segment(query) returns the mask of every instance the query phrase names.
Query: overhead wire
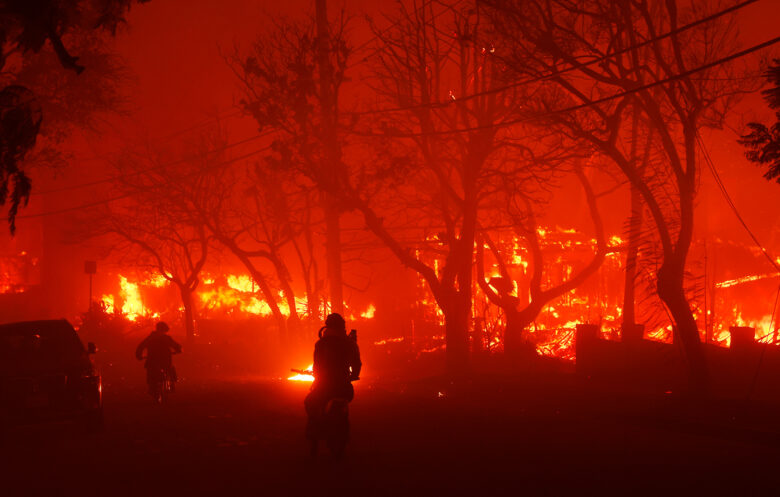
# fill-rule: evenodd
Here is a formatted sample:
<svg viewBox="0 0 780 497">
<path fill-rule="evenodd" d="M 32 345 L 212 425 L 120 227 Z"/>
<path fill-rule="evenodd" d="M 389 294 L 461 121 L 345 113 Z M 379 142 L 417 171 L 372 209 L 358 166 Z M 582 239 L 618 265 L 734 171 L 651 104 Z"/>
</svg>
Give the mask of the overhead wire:
<svg viewBox="0 0 780 497">
<path fill-rule="evenodd" d="M 755 244 L 778 272 L 780 275 L 780 263 L 771 256 L 767 250 L 747 224 L 729 193 L 708 151 L 704 145 L 703 140 L 697 130 L 696 135 L 696 140 L 710 172 L 713 177 L 718 188 L 727 203 L 738 220 Z M 770 319 L 768 332 L 754 340 L 759 343 L 764 339 L 776 333 L 776 323 L 775 319 L 780 298 L 780 284 L 778 286 L 773 305 Z M 754 392 L 763 362 L 766 350 L 769 344 L 765 343 L 761 353 L 749 386 L 746 395 L 748 401 Z"/>
<path fill-rule="evenodd" d="M 719 189 L 725 200 L 742 226 L 756 245 L 774 268 L 780 273 L 780 263 L 771 256 L 767 250 L 747 224 L 743 217 L 740 213 L 724 184 L 720 175 L 715 167 L 707 149 L 704 145 L 701 135 L 696 131 L 696 140 L 708 167 Z"/>
<path fill-rule="evenodd" d="M 611 95 L 549 112 L 491 124 L 464 128 L 437 131 L 422 133 L 390 133 L 386 134 L 372 133 L 358 133 L 365 135 L 383 137 L 411 137 L 429 135 L 450 134 L 475 131 L 499 127 L 504 127 L 540 119 L 554 115 L 572 112 L 593 106 L 674 81 L 744 56 L 772 45 L 780 41 L 780 36 L 701 66 L 675 75 Z M 756 2 L 759 0 L 747 0 L 728 9 L 699 20 L 660 36 L 662 38 L 670 36 L 676 32 L 680 32 Z M 40 195 L 70 190 L 115 181 L 118 177 L 112 177 L 63 188 L 37 192 Z M 383 109 L 359 112 L 360 115 L 405 110 L 400 107 L 396 109 Z M 231 144 L 227 148 L 252 141 L 267 135 L 262 134 Z M 178 132 L 180 134 L 209 123 L 205 122 Z M 34 215 L 23 215 L 18 217 L 23 219 Z M 528 80 L 515 85 L 528 84 Z M 186 158 L 171 164 L 184 162 Z M 608 56 L 614 56 L 621 52 L 616 52 Z M 147 170 L 130 174 L 141 174 Z M 410 106 L 406 109 L 412 109 L 418 106 Z M 644 44 L 654 41 L 646 40 Z M 577 67 L 566 69 L 571 71 Z"/>
<path fill-rule="evenodd" d="M 734 12 L 761 0 L 746 0 L 727 8 L 662 34 L 653 37 L 646 40 L 619 50 L 602 55 L 586 62 L 581 63 L 556 71 L 506 85 L 502 87 L 495 88 L 472 94 L 459 98 L 459 100 L 466 100 L 501 92 L 511 89 L 553 78 L 561 75 L 603 62 L 614 57 L 625 54 L 638 49 L 684 32 Z"/>
<path fill-rule="evenodd" d="M 126 193 L 109 198 L 56 210 L 30 214 L 18 215 L 15 219 L 27 219 L 43 217 L 81 210 L 87 208 L 108 204 L 135 195 L 132 193 Z M 187 173 L 185 176 L 206 172 L 212 169 L 233 164 L 259 154 L 269 149 L 273 146 L 271 144 L 261 148 L 245 154 L 215 164 L 211 164 L 203 168 Z M 169 179 L 164 184 L 169 184 L 175 179 Z"/>
<path fill-rule="evenodd" d="M 388 26 L 373 35 L 370 39 L 363 43 L 358 47 L 352 50 L 353 53 L 362 50 L 385 34 L 398 25 L 406 18 L 400 17 L 394 21 Z M 360 58 L 358 62 L 364 62 L 382 50 L 380 46 L 367 55 Z M 420 6 L 415 9 L 411 14 L 416 14 L 428 5 L 424 0 Z M 461 4 L 465 0 L 457 0 L 450 8 L 454 8 Z M 447 10 L 443 10 L 433 16 L 431 20 L 434 20 L 445 12 Z M 344 68 L 347 69 L 354 67 L 354 64 L 349 64 Z M 759 0 L 751 0 L 755 2 Z"/>
<path fill-rule="evenodd" d="M 58 193 L 94 186 L 105 183 L 111 183 L 126 178 L 146 173 L 158 169 L 162 169 L 184 163 L 199 157 L 186 157 L 160 165 L 159 164 L 145 169 L 131 172 L 126 174 L 114 176 L 77 184 L 47 190 L 31 192 L 31 196 Z M 271 134 L 271 132 L 265 132 L 226 145 L 218 149 L 209 151 L 209 153 L 218 153 L 265 137 Z"/>
<path fill-rule="evenodd" d="M 169 134 L 154 138 L 150 141 L 154 142 L 166 141 L 211 124 L 219 122 L 223 119 L 228 119 L 241 116 L 245 112 L 239 109 L 220 116 L 199 122 L 189 127 L 178 130 Z M 102 179 L 65 187 L 33 192 L 30 195 L 43 195 L 78 189 L 116 181 L 120 177 L 111 177 Z M 401 18 L 373 36 L 367 41 L 360 45 L 356 50 L 360 50 L 401 22 Z M 244 144 L 266 136 L 271 133 L 262 133 L 227 146 L 222 150 Z M 189 159 L 181 159 L 165 165 L 170 166 L 185 162 Z M 154 167 L 146 170 L 130 173 L 131 176 L 144 173 L 154 169 Z M 416 13 L 426 5 L 423 4 L 415 10 Z M 458 0 L 455 5 L 461 4 L 464 0 Z M 438 17 L 442 13 L 438 13 L 434 18 Z M 367 56 L 362 59 L 366 60 Z"/>
<path fill-rule="evenodd" d="M 547 80 L 590 66 L 679 34 L 719 18 L 760 1 L 761 0 L 746 0 L 730 7 L 646 40 L 619 50 L 605 54 L 588 61 L 555 71 L 549 72 L 532 78 L 514 82 L 503 86 L 473 93 L 453 99 L 428 103 L 390 108 L 351 112 L 343 112 L 344 114 L 356 116 L 406 111 L 424 108 L 440 108 L 476 98 L 503 92 L 512 89 Z"/>
<path fill-rule="evenodd" d="M 497 88 L 460 97 L 458 101 L 466 100 L 547 79 L 599 62 L 669 37 L 718 18 L 759 1 L 760 0 L 747 0 L 733 6 L 680 27 L 676 29 L 640 43 L 587 62 L 558 71 L 546 74 L 530 80 L 524 80 L 501 88 Z M 442 102 L 392 108 L 352 112 L 344 112 L 344 114 L 356 116 L 405 111 L 428 107 L 443 107 L 457 102 L 451 100 Z M 568 108 L 557 110 L 541 116 L 534 116 L 534 118 L 540 118 L 557 113 L 569 112 L 617 98 L 659 84 L 674 80 L 668 77 L 666 81 L 655 82 L 640 88 L 607 97 Z M 33 192 L 32 195 L 43 195 L 87 187 L 114 181 L 113 177 L 84 183 L 73 186 Z M 154 140 L 166 140 L 218 121 L 222 118 L 217 117 L 161 137 Z M 363 44 L 361 48 L 391 29 L 402 20 L 399 19 Z M 443 130 L 435 133 L 448 133 L 473 131 L 493 126 L 481 126 L 460 130 Z M 519 120 L 497 123 L 496 126 L 507 126 L 529 120 L 529 117 Z M 237 146 L 259 138 L 265 135 L 261 134 L 229 146 Z M 240 116 L 243 112 L 239 110 L 221 117 L 227 118 Z M 441 10 L 433 19 L 447 11 Z M 712 66 L 708 66 L 694 70 L 699 71 Z M 422 9 L 426 4 L 422 4 L 416 11 Z M 453 8 L 464 0 L 458 0 Z M 688 74 L 684 73 L 676 77 L 682 77 Z M 399 136 L 397 133 L 387 136 Z M 410 135 L 402 133 L 401 137 Z M 182 162 L 186 159 L 171 164 Z M 144 172 L 133 173 L 139 174 Z"/>
<path fill-rule="evenodd" d="M 244 110 L 238 109 L 229 112 L 223 115 L 218 115 L 212 118 L 204 120 L 200 122 L 187 127 L 162 136 L 151 139 L 152 142 L 166 141 L 177 137 L 187 133 L 221 121 L 225 119 L 231 119 L 245 114 Z"/>
<path fill-rule="evenodd" d="M 590 101 L 545 113 L 492 124 L 458 129 L 442 130 L 424 133 L 397 133 L 389 134 L 363 133 L 363 135 L 388 138 L 397 137 L 411 137 L 468 132 L 507 126 L 540 119 L 554 115 L 576 111 L 629 95 L 683 78 L 690 75 L 747 55 L 780 42 L 780 36 L 701 66 L 683 72 L 679 74 L 643 85 L 595 100 Z M 17 216 L 21 219 L 29 218 L 29 216 Z"/>
<path fill-rule="evenodd" d="M 591 107 L 675 81 L 694 74 L 742 57 L 763 49 L 780 42 L 779 36 L 703 65 L 682 72 L 674 75 L 594 100 L 590 100 L 582 103 L 546 112 L 495 123 L 475 126 L 425 132 L 413 132 L 409 133 L 399 132 L 380 134 L 382 133 L 356 133 L 365 136 L 388 138 L 396 137 L 401 138 L 411 138 L 424 136 L 453 134 L 477 131 L 511 126 L 517 124 L 529 122 L 560 114 L 567 113 Z"/>
</svg>

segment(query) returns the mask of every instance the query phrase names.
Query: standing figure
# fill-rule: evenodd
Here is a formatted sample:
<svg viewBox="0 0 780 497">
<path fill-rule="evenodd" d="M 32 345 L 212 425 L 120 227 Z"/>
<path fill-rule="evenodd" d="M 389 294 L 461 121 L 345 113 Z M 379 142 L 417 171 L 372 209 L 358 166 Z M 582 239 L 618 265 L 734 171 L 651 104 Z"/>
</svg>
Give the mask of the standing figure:
<svg viewBox="0 0 780 497">
<path fill-rule="evenodd" d="M 334 313 L 327 316 L 324 327 L 319 330 L 319 339 L 315 344 L 313 368 L 314 381 L 304 403 L 308 417 L 306 434 L 311 443 L 312 455 L 316 455 L 318 439 L 326 439 L 332 451 L 337 457 L 341 455 L 348 435 L 348 405 L 354 397 L 354 390 L 351 382 L 359 379 L 362 365 L 355 331 L 347 336 L 345 320 L 341 315 Z"/>
</svg>

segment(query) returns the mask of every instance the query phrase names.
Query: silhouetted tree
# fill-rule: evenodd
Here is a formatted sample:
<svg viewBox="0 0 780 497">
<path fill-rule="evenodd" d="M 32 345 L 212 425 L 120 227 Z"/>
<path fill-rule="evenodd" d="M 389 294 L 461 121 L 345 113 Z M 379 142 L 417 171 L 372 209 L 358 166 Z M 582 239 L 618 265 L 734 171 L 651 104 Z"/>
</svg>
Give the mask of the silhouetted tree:
<svg viewBox="0 0 780 497">
<path fill-rule="evenodd" d="M 132 4 L 147 0 L 1 0 L 0 5 L 0 67 L 6 80 L 14 70 L 7 65 L 12 56 L 20 56 L 24 59 L 41 51 L 48 40 L 60 64 L 65 69 L 80 74 L 86 68 L 79 63 L 79 57 L 71 54 L 65 44 L 70 36 L 92 31 L 106 31 L 113 35 Z M 35 144 L 43 117 L 37 87 L 27 87 L 25 82 L 14 81 L 3 90 L 0 99 L 0 125 L 4 135 L 0 145 L 0 206 L 10 202 L 8 217 L 11 234 L 15 232 L 15 218 L 20 205 L 27 204 L 31 190 L 31 183 L 22 166 L 25 157 Z"/>
<path fill-rule="evenodd" d="M 769 180 L 773 179 L 780 183 L 780 59 L 775 59 L 765 74 L 768 81 L 773 86 L 762 91 L 764 98 L 771 109 L 775 110 L 776 122 L 770 127 L 760 123 L 754 122 L 747 124 L 751 131 L 738 141 L 747 148 L 746 157 L 751 161 L 769 167 L 764 177 Z"/>
<path fill-rule="evenodd" d="M 200 281 L 200 274 L 207 260 L 212 239 L 207 227 L 176 192 L 175 187 L 199 179 L 192 173 L 190 161 L 172 161 L 164 154 L 152 151 L 142 154 L 126 153 L 116 164 L 116 180 L 112 188 L 119 199 L 84 215 L 74 235 L 81 238 L 101 239 L 120 262 L 150 274 L 158 274 L 177 288 L 181 299 L 186 336 L 188 340 L 194 339 L 196 306 L 193 298 Z M 190 186 L 191 190 L 199 191 L 198 187 Z"/>
<path fill-rule="evenodd" d="M 450 373 L 462 373 L 468 366 L 468 340 L 472 322 L 474 252 L 481 211 L 495 192 L 495 181 L 510 170 L 513 175 L 529 163 L 509 145 L 515 138 L 511 131 L 501 125 L 524 103 L 526 96 L 519 91 L 501 90 L 503 66 L 495 57 L 491 39 L 492 26 L 478 3 L 424 1 L 411 9 L 398 1 L 397 13 L 389 17 L 390 29 L 375 29 L 379 50 L 371 85 L 391 111 L 368 113 L 378 157 L 375 164 L 363 168 L 372 172 L 369 188 L 356 181 L 340 190 L 353 193 L 347 204 L 362 214 L 367 227 L 394 253 L 401 263 L 415 271 L 424 279 L 445 318 L 447 366 Z"/>
<path fill-rule="evenodd" d="M 80 54 L 79 58 L 89 69 L 79 74 L 73 71 L 58 70 L 58 60 L 56 54 L 47 47 L 22 59 L 18 71 L 8 77 L 8 82 L 32 89 L 45 117 L 42 122 L 35 147 L 25 161 L 25 167 L 29 169 L 44 167 L 53 169 L 63 167 L 71 158 L 61 145 L 69 139 L 75 129 L 93 134 L 99 134 L 106 118 L 111 114 L 122 115 L 127 108 L 128 96 L 128 81 L 132 81 L 132 77 L 120 57 L 112 52 L 106 41 L 106 34 L 90 31 L 69 36 L 69 44 Z"/>
<path fill-rule="evenodd" d="M 0 206 L 10 201 L 10 207 L 8 215 L 9 227 L 12 235 L 15 231 L 15 219 L 20 205 L 28 203 L 31 188 L 31 181 L 22 168 L 23 161 L 28 152 L 34 147 L 42 119 L 42 113 L 39 104 L 31 91 L 24 87 L 15 85 L 11 85 L 0 90 Z"/>
<path fill-rule="evenodd" d="M 277 323 L 282 337 L 289 338 L 291 332 L 297 330 L 300 319 L 297 309 L 291 274 L 288 265 L 289 249 L 300 234 L 293 221 L 298 209 L 293 207 L 294 200 L 301 198 L 293 195 L 283 174 L 272 175 L 259 164 L 241 165 L 230 164 L 213 170 L 207 182 L 209 196 L 195 195 L 191 206 L 219 243 L 229 250 L 244 266 L 257 284 Z M 289 316 L 285 317 L 279 305 L 276 288 L 280 289 L 289 311 Z M 276 276 L 276 284 L 264 273 L 266 264 L 270 266 Z M 236 188 L 237 184 L 250 185 L 243 188 Z M 304 262 L 303 256 L 298 261 Z"/>
<path fill-rule="evenodd" d="M 536 211 L 542 208 L 537 199 L 532 199 L 516 191 L 510 196 L 507 208 L 517 237 L 525 242 L 529 252 L 531 272 L 529 286 L 529 300 L 525 302 L 514 292 L 517 284 L 508 271 L 508 262 L 487 231 L 481 234 L 482 241 L 477 244 L 477 280 L 483 292 L 491 302 L 503 310 L 506 322 L 504 337 L 504 350 L 506 355 L 515 358 L 524 351 L 533 352 L 528 346 L 524 333 L 535 320 L 546 305 L 576 288 L 583 283 L 601 267 L 608 249 L 602 219 L 597 203 L 597 196 L 581 167 L 575 167 L 574 172 L 583 188 L 589 214 L 594 226 L 596 245 L 594 255 L 590 261 L 563 281 L 548 287 L 543 286 L 545 267 L 545 253 L 538 233 L 539 227 Z M 486 278 L 484 267 L 484 250 L 486 244 L 490 249 L 498 266 L 500 276 Z"/>
<path fill-rule="evenodd" d="M 320 203 L 325 214 L 327 276 L 330 305 L 334 312 L 343 312 L 343 290 L 341 232 L 340 223 L 343 207 L 336 201 L 341 178 L 348 176 L 347 166 L 342 159 L 345 133 L 348 126 L 341 113 L 340 98 L 350 53 L 346 38 L 347 24 L 343 15 L 337 24 L 328 21 L 324 0 L 316 0 L 316 17 L 301 22 L 279 21 L 255 41 L 251 50 L 246 54 L 238 52 L 230 58 L 230 64 L 239 79 L 244 94 L 241 104 L 256 120 L 261 131 L 270 130 L 276 131 L 274 141 L 275 159 L 278 165 L 309 179 L 321 192 Z"/>
<path fill-rule="evenodd" d="M 291 260 L 299 262 L 306 285 L 310 309 L 316 317 L 319 303 L 316 261 L 311 260 L 318 256 L 313 246 L 312 233 L 311 190 L 300 185 L 299 177 L 286 168 L 278 168 L 266 161 L 251 162 L 247 158 L 261 152 L 263 148 L 236 158 L 229 157 L 227 139 L 223 132 L 218 129 L 207 135 L 199 147 L 189 147 L 196 152 L 190 157 L 186 180 L 172 182 L 167 193 L 187 208 L 188 213 L 204 225 L 212 237 L 241 262 L 256 283 L 278 326 L 282 338 L 288 338 L 298 327 L 300 317 L 296 304 L 295 291 L 292 285 Z M 289 316 L 285 317 L 279 303 L 279 290 L 289 309 Z M 265 272 L 270 268 L 275 276 L 275 280 Z"/>
<path fill-rule="evenodd" d="M 695 74 L 688 72 L 718 60 L 733 44 L 733 26 L 730 22 L 714 21 L 683 31 L 677 30 L 684 21 L 705 16 L 713 4 L 698 1 L 683 8 L 677 1 L 615 2 L 604 0 L 564 0 L 553 2 L 542 0 L 487 0 L 495 9 L 494 19 L 503 34 L 500 42 L 507 47 L 505 59 L 519 79 L 532 79 L 548 86 L 548 94 L 530 109 L 529 117 L 579 138 L 612 160 L 640 193 L 654 223 L 662 250 L 662 262 L 656 274 L 657 292 L 674 320 L 674 332 L 685 353 L 693 393 L 705 393 L 708 385 L 708 370 L 696 322 L 685 292 L 686 262 L 693 234 L 694 205 L 699 169 L 696 149 L 699 129 L 704 126 L 719 126 L 724 114 L 744 90 L 731 64 L 716 64 Z M 627 119 L 631 110 L 643 117 L 641 125 L 651 129 L 658 137 L 657 151 L 665 157 L 660 167 L 642 171 L 630 152 L 631 121 Z"/>
</svg>

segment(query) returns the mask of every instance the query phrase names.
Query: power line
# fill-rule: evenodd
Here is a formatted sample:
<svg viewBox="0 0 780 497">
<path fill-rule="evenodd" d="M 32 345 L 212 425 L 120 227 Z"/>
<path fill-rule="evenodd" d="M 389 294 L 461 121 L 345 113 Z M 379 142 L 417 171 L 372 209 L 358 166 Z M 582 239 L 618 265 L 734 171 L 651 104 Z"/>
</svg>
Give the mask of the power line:
<svg viewBox="0 0 780 497">
<path fill-rule="evenodd" d="M 424 133 L 396 133 L 390 134 L 360 133 L 369 136 L 388 137 L 409 137 L 461 133 L 514 125 L 558 114 L 576 111 L 639 92 L 657 86 L 662 85 L 744 56 L 772 45 L 780 41 L 780 36 L 773 39 L 712 62 L 670 77 L 598 99 L 537 115 L 491 124 L 458 129 L 442 130 Z M 659 40 L 708 21 L 758 1 L 759 0 L 748 0 L 730 8 L 660 36 Z M 118 177 L 113 177 L 64 188 L 33 193 L 41 195 L 75 189 L 115 181 Z M 362 115 L 383 112 L 399 111 L 416 108 L 421 106 L 411 106 L 406 108 L 384 109 L 352 113 Z M 255 140 L 266 135 L 261 134 L 227 146 L 225 149 Z M 178 132 L 179 134 L 209 123 L 205 122 Z M 160 167 L 156 167 L 130 174 L 141 174 Z M 183 159 L 162 167 L 166 167 L 187 161 Z M 17 217 L 21 219 L 39 216 L 37 215 L 26 215 Z M 513 86 L 527 84 L 531 81 L 522 81 Z M 478 94 L 474 94 L 460 99 L 473 98 Z M 565 72 L 578 68 L 576 66 L 560 72 Z M 637 46 L 649 43 L 655 40 L 648 40 Z M 617 52 L 609 55 L 613 56 L 622 52 Z M 554 73 L 543 77 L 552 77 Z M 583 65 L 595 63 L 591 61 Z M 497 89 L 489 91 L 501 91 Z"/>
<path fill-rule="evenodd" d="M 692 22 L 665 33 L 617 51 L 602 55 L 586 62 L 580 63 L 564 69 L 507 85 L 502 87 L 492 89 L 462 97 L 458 100 L 465 100 L 500 92 L 533 83 L 542 81 L 608 60 L 616 56 L 628 53 L 651 44 L 679 34 L 734 12 L 761 0 L 745 0 L 745 1 Z"/>
<path fill-rule="evenodd" d="M 225 113 L 224 115 L 208 119 L 168 134 L 152 139 L 152 141 L 165 141 L 214 123 L 218 122 L 223 119 L 230 119 L 244 115 L 245 111 L 240 109 Z M 389 26 L 380 31 L 379 33 L 375 34 L 368 40 L 353 50 L 353 52 L 358 52 L 400 23 L 403 19 L 398 19 Z M 375 49 L 372 53 L 361 58 L 361 62 L 366 60 L 382 49 Z M 465 0 L 459 0 L 452 6 L 455 7 Z M 415 10 L 418 11 L 426 6 L 423 4 Z M 440 16 L 443 11 L 435 15 L 433 19 Z M 349 64 L 346 69 L 353 67 L 355 65 Z M 754 2 L 759 0 L 750 0 Z"/>
<path fill-rule="evenodd" d="M 16 216 L 16 219 L 28 219 L 48 216 L 60 214 L 111 203 L 115 201 L 130 197 L 134 195 L 133 193 L 126 193 L 111 198 L 79 205 L 67 208 L 33 214 L 29 214 Z M 190 175 L 208 171 L 220 167 L 232 164 L 256 155 L 261 153 L 271 148 L 271 144 L 238 157 L 237 157 L 190 172 L 185 177 Z M 164 184 L 169 184 L 174 180 L 173 178 L 166 181 Z M 178 180 L 182 178 L 174 178 Z"/>
<path fill-rule="evenodd" d="M 697 142 L 704 157 L 705 161 L 721 193 L 738 220 L 755 244 L 776 270 L 780 273 L 780 265 L 770 254 L 747 224 L 734 203 L 725 186 L 706 148 L 700 135 L 697 130 L 696 135 Z"/>
<path fill-rule="evenodd" d="M 217 123 L 224 119 L 231 119 L 243 115 L 245 111 L 238 109 L 221 116 L 217 116 L 200 122 L 190 126 L 191 127 L 184 128 L 163 136 L 152 139 L 153 142 L 162 141 L 167 141 L 171 139 L 211 124 Z"/>
<path fill-rule="evenodd" d="M 409 17 L 401 17 L 382 30 L 375 34 L 368 40 L 352 51 L 355 53 L 363 49 L 401 23 L 405 19 Z M 379 47 L 374 50 L 373 51 L 356 62 L 364 62 L 374 55 L 380 52 L 383 48 Z M 416 14 L 427 6 L 431 2 L 427 3 L 424 0 L 421 5 L 412 12 L 412 14 Z M 431 20 L 434 20 L 448 10 L 443 10 L 433 16 Z M 462 3 L 465 0 L 459 0 L 449 8 L 453 9 Z M 353 64 L 348 64 L 345 69 L 349 69 L 355 66 Z"/>
<path fill-rule="evenodd" d="M 162 169 L 187 162 L 200 157 L 189 157 L 176 160 L 162 165 L 158 164 L 148 168 L 121 175 L 114 176 L 93 181 L 54 189 L 32 192 L 30 196 L 37 195 L 43 195 L 64 192 L 97 185 L 105 183 L 111 183 L 126 178 L 146 173 L 155 170 Z M 270 131 L 265 133 L 261 133 L 233 143 L 228 144 L 221 148 L 209 151 L 208 153 L 218 153 L 262 138 L 267 136 L 272 133 Z"/>
<path fill-rule="evenodd" d="M 656 42 L 684 32 L 758 2 L 759 0 L 747 0 L 733 6 L 679 27 L 673 30 L 620 50 L 606 54 L 591 60 L 566 68 L 537 76 L 532 78 L 514 82 L 503 86 L 466 95 L 455 99 L 415 105 L 365 111 L 349 112 L 342 112 L 346 114 L 356 116 L 407 111 L 424 108 L 442 108 L 460 102 L 498 93 L 530 84 L 551 79 L 570 72 L 584 68 L 643 47 Z"/>
<path fill-rule="evenodd" d="M 697 142 L 712 175 L 721 193 L 740 223 L 763 254 L 780 274 L 780 264 L 770 256 L 766 248 L 763 246 L 754 233 L 749 227 L 740 213 L 728 192 L 706 148 L 700 135 L 697 130 L 696 135 Z M 757 339 L 759 341 L 775 333 L 776 329 L 775 318 L 780 297 L 780 286 L 779 284 L 775 297 L 771 315 L 768 333 Z M 766 350 L 768 344 L 764 346 L 747 392 L 746 400 L 749 400 L 754 391 L 761 368 Z"/>
<path fill-rule="evenodd" d="M 780 42 L 780 36 L 720 59 L 666 78 L 642 85 L 598 99 L 536 115 L 490 124 L 445 130 L 438 130 L 427 132 L 401 133 L 359 133 L 365 136 L 370 136 L 386 138 L 399 137 L 409 138 L 434 135 L 442 135 L 476 131 L 504 127 L 536 120 L 560 114 L 567 113 L 587 108 L 671 82 L 742 57 Z"/>
<path fill-rule="evenodd" d="M 161 166 L 155 166 L 144 170 L 133 172 L 128 175 L 116 176 L 70 186 L 40 191 L 34 191 L 30 195 L 43 195 L 78 189 L 113 182 L 124 177 L 134 176 L 140 174 L 159 168 Z M 217 122 L 223 119 L 228 119 L 241 116 L 245 112 L 241 110 L 237 110 L 227 114 L 206 120 L 188 127 L 163 136 L 152 139 L 153 142 L 166 141 L 186 133 Z M 268 135 L 270 132 L 257 135 L 226 146 L 219 150 L 213 152 L 218 152 L 224 150 L 250 142 Z M 360 46 L 355 50 L 360 50 L 402 21 L 399 19 Z M 167 164 L 161 167 L 168 167 L 182 163 L 190 160 L 185 158 Z M 459 4 L 464 0 L 459 0 L 455 5 Z M 434 19 L 442 14 L 440 13 L 434 16 Z M 415 11 L 421 10 L 424 6 L 423 5 Z M 363 58 L 364 61 L 368 56 Z"/>
</svg>

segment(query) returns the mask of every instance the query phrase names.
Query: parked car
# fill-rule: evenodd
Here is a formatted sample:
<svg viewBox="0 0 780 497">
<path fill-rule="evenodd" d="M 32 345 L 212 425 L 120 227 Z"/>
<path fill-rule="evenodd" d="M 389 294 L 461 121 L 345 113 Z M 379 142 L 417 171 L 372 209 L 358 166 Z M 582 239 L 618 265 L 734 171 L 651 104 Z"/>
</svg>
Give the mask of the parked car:
<svg viewBox="0 0 780 497">
<path fill-rule="evenodd" d="M 89 355 L 97 350 L 91 342 L 85 347 L 71 324 L 65 319 L 21 322 L 0 325 L 0 421 L 4 426 L 59 420 L 73 420 L 84 423 L 86 429 L 98 429 L 103 423 L 101 378 L 96 372 Z"/>
</svg>

